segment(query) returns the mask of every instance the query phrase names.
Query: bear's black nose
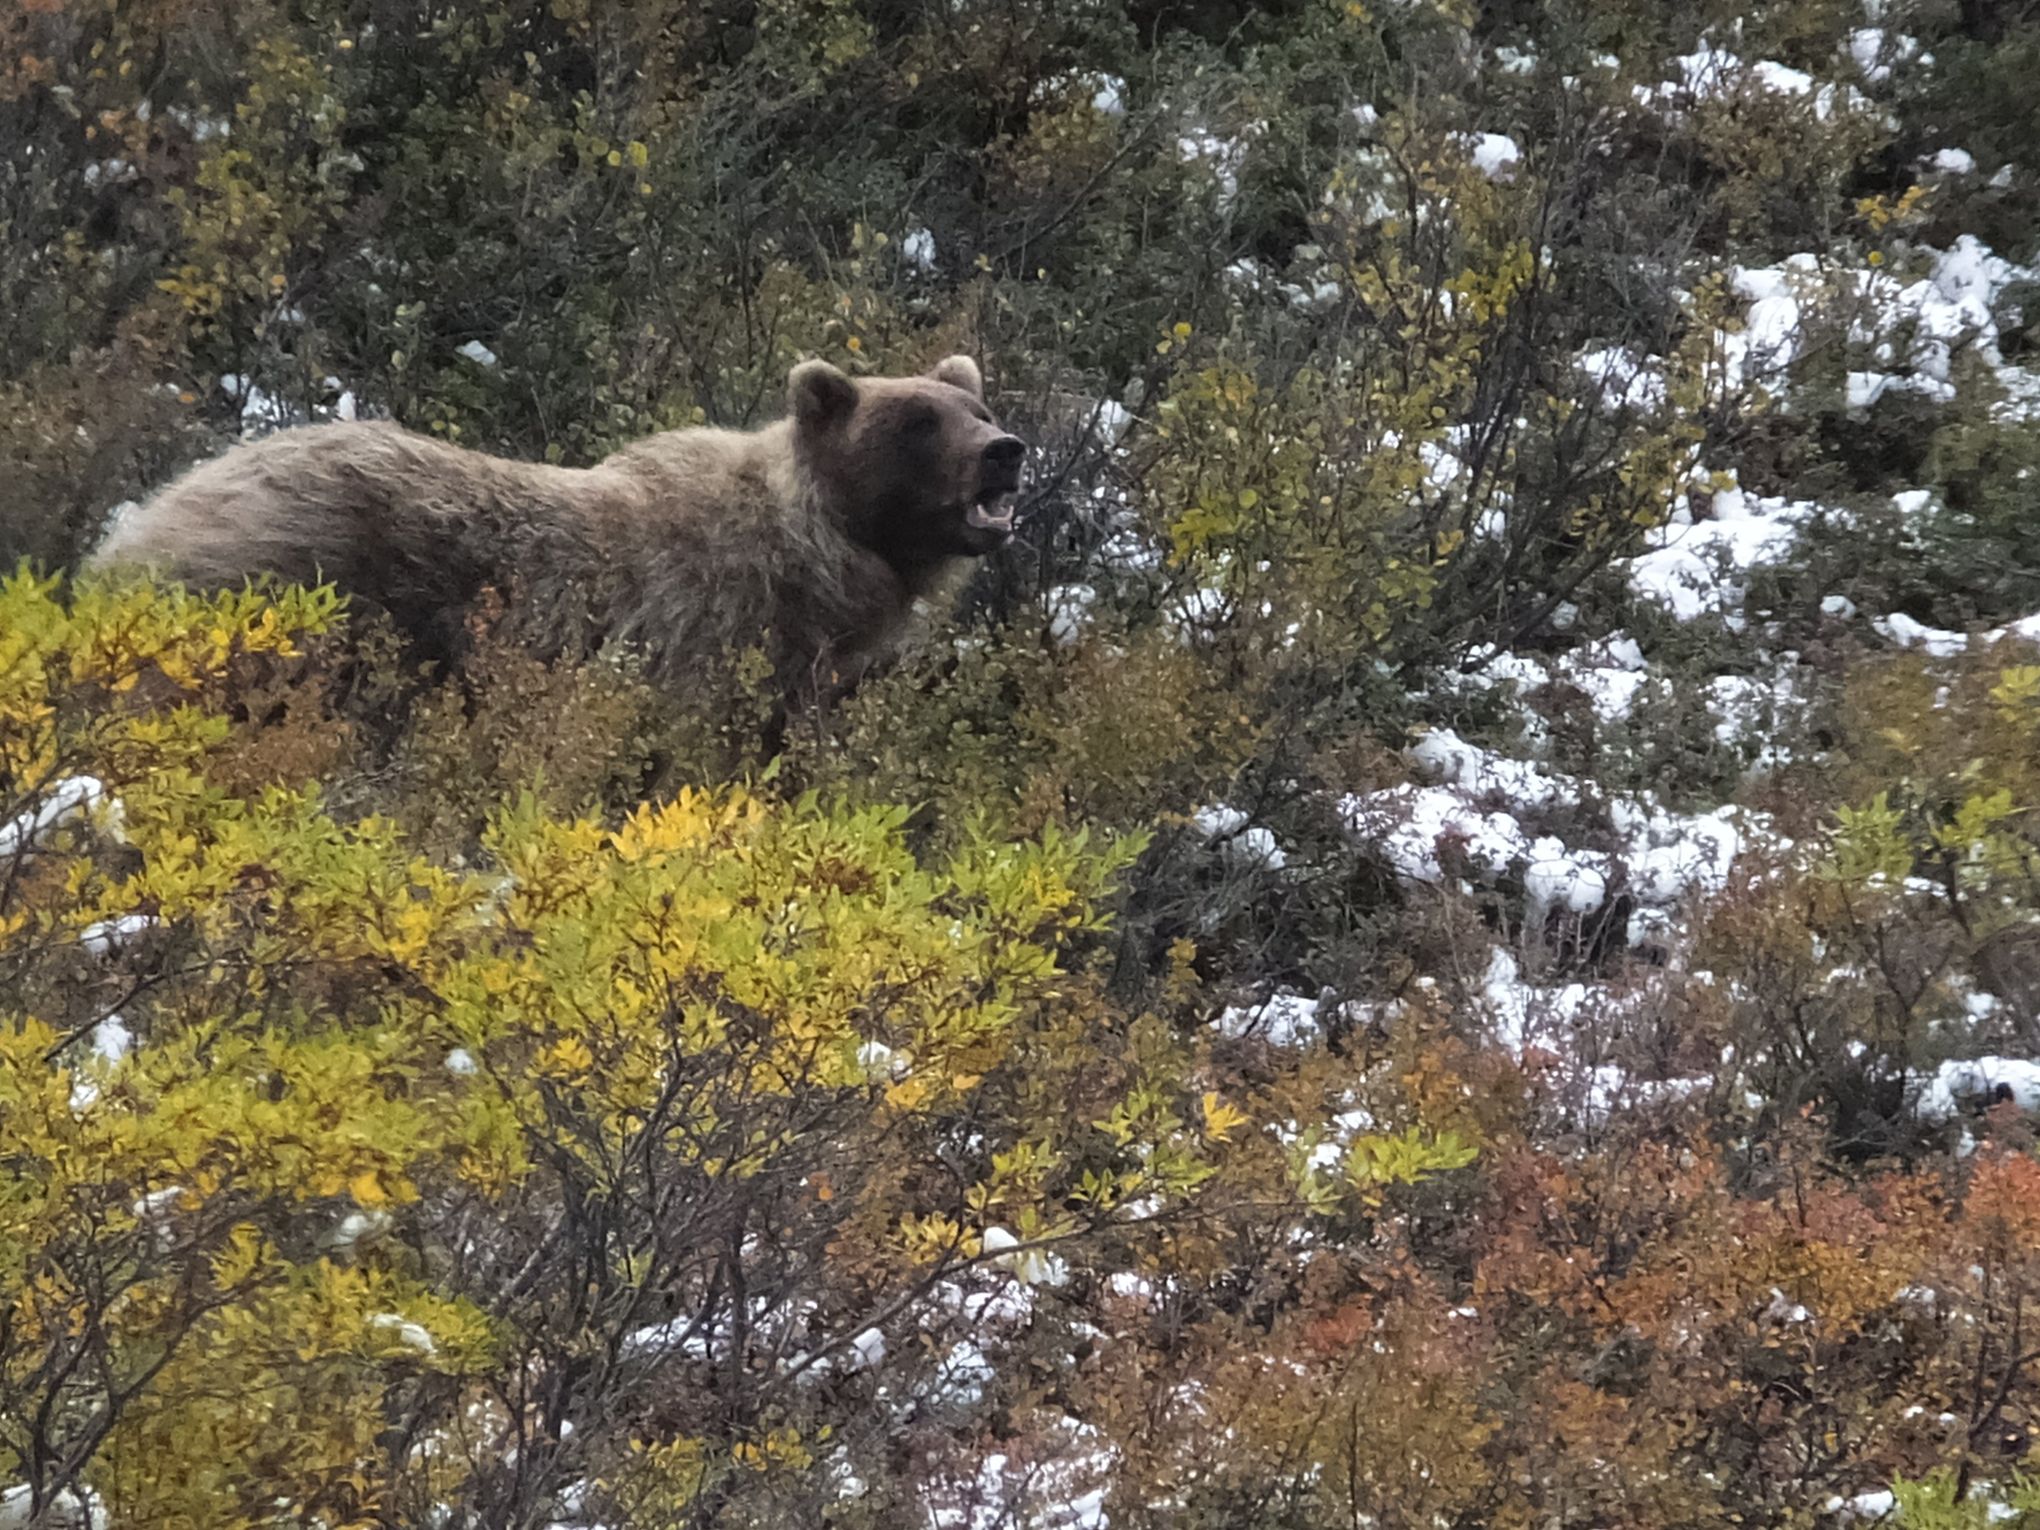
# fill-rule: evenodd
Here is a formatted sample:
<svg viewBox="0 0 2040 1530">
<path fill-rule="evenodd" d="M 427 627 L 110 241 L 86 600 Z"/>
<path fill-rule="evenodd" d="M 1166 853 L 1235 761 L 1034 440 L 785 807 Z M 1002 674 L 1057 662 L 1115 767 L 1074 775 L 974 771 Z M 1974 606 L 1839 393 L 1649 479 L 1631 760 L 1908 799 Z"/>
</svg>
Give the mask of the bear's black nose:
<svg viewBox="0 0 2040 1530">
<path fill-rule="evenodd" d="M 1017 477 L 1018 469 L 1027 449 L 1024 442 L 1013 436 L 1001 436 L 987 445 L 984 450 L 984 456 L 988 466 Z"/>
</svg>

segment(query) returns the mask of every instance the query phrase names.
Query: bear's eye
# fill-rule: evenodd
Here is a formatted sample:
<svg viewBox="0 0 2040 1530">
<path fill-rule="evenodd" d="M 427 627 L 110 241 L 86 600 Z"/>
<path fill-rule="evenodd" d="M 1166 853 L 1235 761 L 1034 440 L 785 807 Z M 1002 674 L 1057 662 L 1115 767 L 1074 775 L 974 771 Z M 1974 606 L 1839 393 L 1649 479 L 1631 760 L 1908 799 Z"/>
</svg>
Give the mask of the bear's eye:
<svg viewBox="0 0 2040 1530">
<path fill-rule="evenodd" d="M 916 405 L 908 409 L 902 422 L 902 430 L 911 436 L 924 437 L 933 434 L 940 426 L 940 417 L 934 409 L 925 405 Z"/>
</svg>

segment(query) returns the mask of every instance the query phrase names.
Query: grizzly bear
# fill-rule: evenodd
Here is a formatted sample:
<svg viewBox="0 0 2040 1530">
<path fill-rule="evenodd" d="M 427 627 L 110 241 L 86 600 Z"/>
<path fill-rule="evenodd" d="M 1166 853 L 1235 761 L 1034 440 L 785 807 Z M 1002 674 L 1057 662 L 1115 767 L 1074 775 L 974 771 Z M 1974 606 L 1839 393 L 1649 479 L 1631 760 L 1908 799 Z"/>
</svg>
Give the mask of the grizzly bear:
<svg viewBox="0 0 2040 1530">
<path fill-rule="evenodd" d="M 677 691 L 707 659 L 756 643 L 769 655 L 783 704 L 798 707 L 838 695 L 890 651 L 916 600 L 933 592 L 948 569 L 997 548 L 1010 537 L 1025 444 L 1002 429 L 987 406 L 978 365 L 959 354 L 917 378 L 852 378 L 823 361 L 804 361 L 788 374 L 789 418 L 752 432 L 700 427 L 651 435 L 584 469 L 495 458 L 386 423 L 336 423 L 285 430 L 196 467 L 121 519 L 92 560 L 96 566 L 135 565 L 205 588 L 265 575 L 303 584 L 330 580 L 354 600 L 379 609 L 427 653 L 451 654 L 476 599 L 492 588 L 510 597 L 506 631 L 550 657 L 618 644 L 639 652 L 653 682 Z"/>
</svg>

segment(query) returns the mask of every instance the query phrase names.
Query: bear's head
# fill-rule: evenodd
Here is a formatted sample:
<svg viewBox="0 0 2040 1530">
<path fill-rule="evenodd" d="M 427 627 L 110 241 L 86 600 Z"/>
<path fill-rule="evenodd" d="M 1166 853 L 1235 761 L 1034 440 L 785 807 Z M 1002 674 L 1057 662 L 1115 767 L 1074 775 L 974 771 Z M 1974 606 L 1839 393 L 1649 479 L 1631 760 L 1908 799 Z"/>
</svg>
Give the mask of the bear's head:
<svg viewBox="0 0 2040 1530">
<path fill-rule="evenodd" d="M 853 538 L 905 572 L 950 558 L 980 556 L 1003 544 L 1014 530 L 1011 498 L 1018 490 L 1025 443 L 1002 430 L 984 401 L 981 371 L 968 356 L 947 357 L 922 377 L 853 379 L 822 360 L 803 362 L 790 372 L 788 388 L 797 453 L 819 494 Z"/>
</svg>

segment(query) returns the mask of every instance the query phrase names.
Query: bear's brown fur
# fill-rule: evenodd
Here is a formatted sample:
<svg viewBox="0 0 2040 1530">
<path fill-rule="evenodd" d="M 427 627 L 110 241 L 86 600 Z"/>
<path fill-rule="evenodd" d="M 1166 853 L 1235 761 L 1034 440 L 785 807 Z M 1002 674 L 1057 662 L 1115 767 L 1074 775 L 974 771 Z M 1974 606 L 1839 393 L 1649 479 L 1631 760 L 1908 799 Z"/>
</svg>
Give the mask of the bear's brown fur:
<svg viewBox="0 0 2040 1530">
<path fill-rule="evenodd" d="M 426 648 L 449 652 L 474 601 L 488 587 L 512 595 L 511 633 L 548 654 L 585 653 L 612 642 L 640 650 L 652 680 L 677 691 L 701 662 L 753 641 L 765 645 L 787 702 L 800 706 L 854 681 L 893 644 L 912 608 L 957 560 L 983 555 L 1007 539 L 1024 444 L 1001 429 L 985 404 L 980 370 L 968 356 L 950 356 L 921 378 L 853 379 L 820 360 L 797 365 L 788 376 L 789 418 L 751 433 L 701 427 L 650 436 L 583 470 L 497 459 L 385 423 L 332 424 L 287 430 L 205 462 L 126 515 L 92 559 L 96 565 L 140 565 L 195 585 L 217 587 L 264 574 L 302 583 L 330 580 L 355 599 L 381 609 Z"/>
</svg>

